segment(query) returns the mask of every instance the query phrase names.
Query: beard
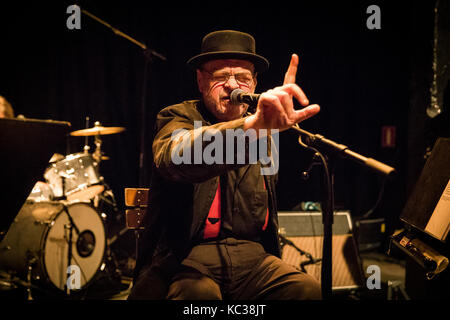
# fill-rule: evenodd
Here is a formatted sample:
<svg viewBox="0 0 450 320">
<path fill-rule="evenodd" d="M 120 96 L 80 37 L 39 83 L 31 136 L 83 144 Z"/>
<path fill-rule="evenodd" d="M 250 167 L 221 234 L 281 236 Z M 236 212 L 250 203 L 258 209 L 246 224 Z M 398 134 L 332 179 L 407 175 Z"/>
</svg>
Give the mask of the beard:
<svg viewBox="0 0 450 320">
<path fill-rule="evenodd" d="M 234 105 L 230 103 L 229 95 L 221 97 L 217 99 L 208 94 L 203 95 L 203 100 L 206 107 L 215 117 L 218 121 L 229 121 L 238 119 L 242 117 L 248 108 L 248 106 L 244 104 L 238 105 Z"/>
</svg>

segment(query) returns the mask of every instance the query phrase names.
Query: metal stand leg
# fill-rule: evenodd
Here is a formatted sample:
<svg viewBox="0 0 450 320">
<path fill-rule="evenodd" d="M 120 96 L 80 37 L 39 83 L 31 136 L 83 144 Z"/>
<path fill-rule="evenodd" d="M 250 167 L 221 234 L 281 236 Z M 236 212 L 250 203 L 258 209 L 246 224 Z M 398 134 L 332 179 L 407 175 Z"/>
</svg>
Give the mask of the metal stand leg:
<svg viewBox="0 0 450 320">
<path fill-rule="evenodd" d="M 388 281 L 387 301 L 388 300 L 399 300 L 399 293 L 404 300 L 410 300 L 410 298 L 406 292 L 401 282 L 402 281 Z"/>
<path fill-rule="evenodd" d="M 27 279 L 27 290 L 26 288 L 27 294 L 27 300 L 34 300 L 32 296 L 31 290 L 31 286 L 32 268 L 32 263 L 28 264 Z"/>
</svg>

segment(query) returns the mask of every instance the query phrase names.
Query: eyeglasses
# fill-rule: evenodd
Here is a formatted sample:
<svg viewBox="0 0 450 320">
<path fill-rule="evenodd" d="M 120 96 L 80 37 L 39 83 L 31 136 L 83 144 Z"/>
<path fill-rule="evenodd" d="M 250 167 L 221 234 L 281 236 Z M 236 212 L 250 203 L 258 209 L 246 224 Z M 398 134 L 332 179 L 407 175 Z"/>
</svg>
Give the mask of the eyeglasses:
<svg viewBox="0 0 450 320">
<path fill-rule="evenodd" d="M 234 78 L 239 85 L 251 86 L 253 84 L 254 78 L 257 74 L 253 75 L 253 74 L 249 72 L 245 72 L 233 74 L 220 72 L 221 71 L 215 72 L 210 72 L 204 69 L 202 69 L 202 70 L 210 75 L 213 82 L 218 83 L 225 83 L 231 78 L 229 77 L 234 77 Z"/>
</svg>

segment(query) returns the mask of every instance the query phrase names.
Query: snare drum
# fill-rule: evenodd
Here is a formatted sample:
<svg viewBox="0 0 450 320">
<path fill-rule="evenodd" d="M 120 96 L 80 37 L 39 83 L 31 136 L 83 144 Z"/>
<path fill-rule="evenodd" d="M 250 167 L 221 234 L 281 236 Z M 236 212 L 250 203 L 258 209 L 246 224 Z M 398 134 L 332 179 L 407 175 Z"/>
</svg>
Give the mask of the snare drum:
<svg viewBox="0 0 450 320">
<path fill-rule="evenodd" d="M 51 187 L 56 198 L 61 198 L 65 196 L 69 201 L 87 201 L 92 199 L 104 191 L 103 179 L 98 172 L 98 164 L 89 153 L 77 153 L 66 156 L 64 159 L 51 164 L 45 172 L 44 177 Z"/>
<path fill-rule="evenodd" d="M 32 278 L 44 284 L 48 284 L 61 290 L 65 290 L 68 277 L 69 239 L 70 225 L 67 212 L 69 213 L 78 232 L 72 227 L 72 255 L 70 264 L 79 267 L 79 289 L 83 289 L 94 277 L 100 269 L 104 257 L 106 242 L 104 224 L 97 212 L 90 204 L 79 202 L 64 204 L 60 202 L 42 202 L 26 201 L 11 226 L 0 245 L 0 268 L 6 271 L 13 272 L 23 277 L 27 276 L 28 266 L 32 266 Z"/>
</svg>

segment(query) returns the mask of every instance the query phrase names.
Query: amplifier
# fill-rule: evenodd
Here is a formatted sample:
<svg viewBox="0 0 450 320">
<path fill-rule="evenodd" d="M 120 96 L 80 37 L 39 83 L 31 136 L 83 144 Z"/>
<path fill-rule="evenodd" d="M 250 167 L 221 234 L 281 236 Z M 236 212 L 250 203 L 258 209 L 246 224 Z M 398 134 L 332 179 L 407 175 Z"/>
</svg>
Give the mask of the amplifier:
<svg viewBox="0 0 450 320">
<path fill-rule="evenodd" d="M 365 279 L 359 254 L 357 245 L 353 236 L 353 231 L 351 219 L 349 211 L 335 211 L 334 216 L 332 243 L 332 287 L 333 291 L 354 289 L 362 287 L 365 282 Z M 322 212 L 282 211 L 278 212 L 279 221 L 280 235 L 285 237 L 301 250 L 312 255 L 313 260 L 322 258 L 323 236 Z M 301 254 L 294 246 L 282 242 L 282 260 L 295 267 L 301 269 L 301 264 L 309 260 L 306 256 Z M 305 271 L 320 281 L 321 277 L 321 262 L 310 264 L 304 266 Z"/>
</svg>

